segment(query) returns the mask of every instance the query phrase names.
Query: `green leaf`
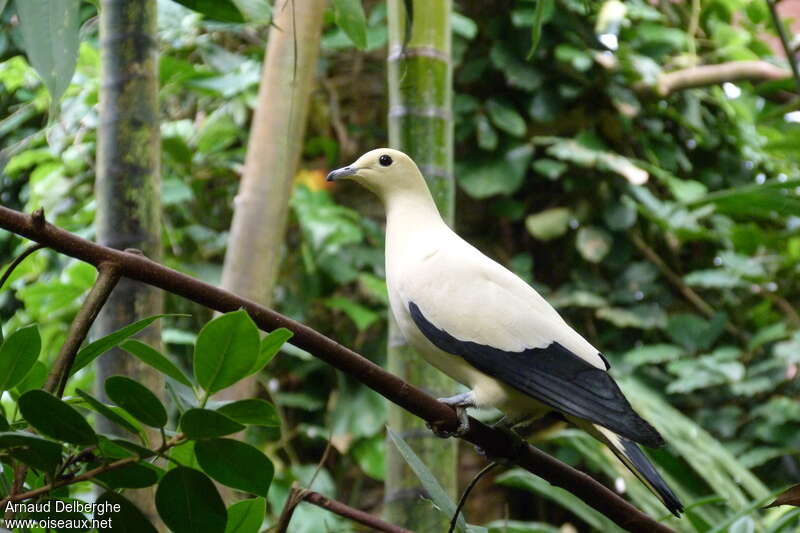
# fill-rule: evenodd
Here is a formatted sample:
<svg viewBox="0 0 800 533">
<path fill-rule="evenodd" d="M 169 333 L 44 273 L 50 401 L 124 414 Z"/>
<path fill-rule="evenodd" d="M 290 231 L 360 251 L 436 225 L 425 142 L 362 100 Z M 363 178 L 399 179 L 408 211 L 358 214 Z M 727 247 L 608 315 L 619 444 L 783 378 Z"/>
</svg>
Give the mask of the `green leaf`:
<svg viewBox="0 0 800 533">
<path fill-rule="evenodd" d="M 22 381 L 37 361 L 41 348 L 41 341 L 38 329 L 34 324 L 17 330 L 7 338 L 0 348 L 0 392 L 11 389 Z"/>
<path fill-rule="evenodd" d="M 88 404 L 90 408 L 102 415 L 110 421 L 127 430 L 135 434 L 139 434 L 139 429 L 129 421 L 112 410 L 111 407 L 103 403 L 81 389 L 76 389 L 76 393 Z"/>
<path fill-rule="evenodd" d="M 490 118 L 493 124 L 500 129 L 516 137 L 523 137 L 527 131 L 527 126 L 522 116 L 513 108 L 497 100 L 492 99 L 487 102 L 487 109 Z"/>
<path fill-rule="evenodd" d="M 369 476 L 379 481 L 385 480 L 385 440 L 384 436 L 379 434 L 373 437 L 361 440 L 353 446 L 351 454 L 358 464 L 361 469 Z"/>
<path fill-rule="evenodd" d="M 477 139 L 478 145 L 481 149 L 489 151 L 494 151 L 498 144 L 498 136 L 487 117 L 483 114 L 478 114 L 475 118 L 475 123 L 477 134 Z"/>
<path fill-rule="evenodd" d="M 674 314 L 668 319 L 667 332 L 673 341 L 683 346 L 690 351 L 704 350 L 710 347 L 722 333 L 727 320 L 725 313 L 718 313 L 709 321 L 693 313 Z"/>
<path fill-rule="evenodd" d="M 450 498 L 428 468 L 402 438 L 391 430 L 387 428 L 387 432 L 390 438 L 408 465 L 420 481 L 425 489 L 428 495 L 439 510 L 449 517 L 453 516 L 456 510 L 455 504 Z M 467 526 L 462 513 L 460 513 L 456 524 L 458 531 L 463 533 L 467 533 Z"/>
<path fill-rule="evenodd" d="M 100 532 L 109 531 L 115 533 L 157 533 L 156 529 L 142 512 L 132 503 L 119 493 L 109 490 L 100 495 L 95 502 L 97 505 L 93 518 L 101 525 L 103 521 L 111 519 L 106 524 L 110 527 L 97 527 Z M 106 503 L 116 507 L 118 511 L 101 512 L 104 508 Z"/>
<path fill-rule="evenodd" d="M 588 227 L 583 227 L 578 231 L 576 239 L 576 247 L 583 258 L 592 263 L 598 263 L 604 259 L 611 249 L 612 239 L 608 233 L 600 228 L 590 226 Z"/>
<path fill-rule="evenodd" d="M 469 196 L 475 199 L 484 199 L 497 194 L 511 194 L 518 190 L 523 183 L 526 171 L 533 153 L 533 146 L 526 144 L 520 144 L 509 150 L 500 158 L 494 155 L 490 157 L 483 157 L 476 159 L 463 161 L 458 163 L 459 184 Z"/>
<path fill-rule="evenodd" d="M 526 217 L 525 222 L 526 228 L 531 235 L 542 241 L 548 241 L 559 237 L 565 234 L 569 227 L 569 222 L 572 217 L 571 211 L 567 208 L 552 208 Z"/>
<path fill-rule="evenodd" d="M 175 533 L 224 533 L 227 520 L 227 513 L 223 502 L 213 482 L 202 472 L 187 467 L 176 467 L 165 474 L 161 480 L 157 489 L 155 499 L 157 510 L 164 523 Z"/>
<path fill-rule="evenodd" d="M 272 8 L 268 0 L 233 0 L 233 2 L 248 21 L 251 21 L 261 23 L 267 23 L 270 21 L 272 14 Z"/>
<path fill-rule="evenodd" d="M 19 1 L 15 2 L 19 18 L 19 24 L 28 58 L 49 91 L 53 103 L 57 103 L 70 83 L 77 63 L 79 46 L 80 0 L 38 0 L 36 1 Z"/>
<path fill-rule="evenodd" d="M 212 438 L 230 434 L 242 431 L 245 427 L 227 416 L 218 412 L 210 410 L 197 408 L 187 410 L 181 417 L 180 422 L 181 431 L 189 438 L 193 439 Z"/>
<path fill-rule="evenodd" d="M 188 377 L 174 364 L 158 351 L 150 346 L 135 339 L 131 339 L 120 344 L 120 348 L 130 353 L 146 364 L 179 382 L 191 388 L 192 384 Z"/>
<path fill-rule="evenodd" d="M 656 364 L 672 361 L 677 359 L 684 354 L 684 349 L 678 346 L 671 344 L 655 344 L 637 347 L 624 354 L 624 361 L 628 364 L 634 367 L 643 365 Z"/>
<path fill-rule="evenodd" d="M 564 173 L 568 166 L 563 162 L 547 158 L 541 158 L 536 160 L 532 164 L 532 168 L 538 173 L 543 175 L 552 181 L 557 179 Z"/>
<path fill-rule="evenodd" d="M 497 477 L 498 484 L 524 490 L 538 494 L 555 502 L 579 517 L 595 530 L 610 533 L 623 531 L 601 513 L 590 507 L 580 499 L 562 488 L 553 486 L 544 480 L 530 473 L 519 468 L 514 468 Z"/>
<path fill-rule="evenodd" d="M 127 488 L 135 489 L 148 487 L 154 485 L 158 482 L 161 470 L 157 467 L 146 462 L 138 462 L 126 465 L 120 468 L 97 474 L 96 478 L 112 489 Z"/>
<path fill-rule="evenodd" d="M 183 5 L 192 10 L 202 14 L 207 18 L 224 22 L 240 23 L 245 21 L 243 16 L 234 1 L 228 0 L 173 0 L 176 2 Z"/>
<path fill-rule="evenodd" d="M 225 533 L 258 533 L 260 529 L 265 516 L 265 508 L 266 502 L 265 498 L 259 497 L 241 501 L 228 508 L 228 518 Z"/>
<path fill-rule="evenodd" d="M 14 391 L 18 396 L 30 390 L 42 388 L 46 380 L 48 370 L 44 363 L 37 360 L 32 368 L 21 381 L 15 386 Z"/>
<path fill-rule="evenodd" d="M 531 34 L 531 46 L 527 55 L 526 59 L 531 60 L 535 52 L 541 37 L 542 23 L 543 25 L 545 10 L 545 6 L 547 2 L 553 0 L 537 0 Z"/>
<path fill-rule="evenodd" d="M 165 426 L 168 420 L 166 409 L 158 397 L 145 386 L 125 376 L 111 376 L 105 380 L 105 390 L 107 395 L 113 402 L 126 411 L 139 421 L 148 426 L 158 428 Z"/>
<path fill-rule="evenodd" d="M 223 414 L 236 422 L 243 424 L 256 425 L 268 427 L 280 427 L 280 419 L 274 406 L 266 401 L 259 399 L 246 399 L 229 403 L 217 408 L 217 412 Z"/>
<path fill-rule="evenodd" d="M 259 357 L 260 345 L 258 329 L 244 309 L 219 316 L 206 324 L 199 333 L 194 352 L 194 371 L 197 381 L 208 393 L 212 394 L 233 384 L 250 374 Z"/>
<path fill-rule="evenodd" d="M 198 462 L 203 470 L 215 480 L 227 486 L 246 492 L 266 497 L 270 485 L 274 474 L 274 468 L 270 460 L 258 449 L 246 443 L 237 440 L 225 438 L 206 439 L 195 442 L 195 454 Z"/>
<path fill-rule="evenodd" d="M 47 392 L 40 390 L 32 390 L 23 394 L 18 401 L 18 409 L 27 422 L 39 432 L 54 439 L 78 445 L 88 445 L 96 443 L 96 436 L 94 431 L 83 416 L 73 407 Z"/>
<path fill-rule="evenodd" d="M 363 50 L 367 48 L 367 30 L 366 17 L 360 0 L 334 0 L 335 18 L 336 23 L 357 47 Z"/>
<path fill-rule="evenodd" d="M 379 314 L 347 298 L 335 296 L 325 300 L 325 303 L 329 308 L 342 311 L 351 319 L 356 326 L 358 330 L 363 332 L 367 329 L 380 318 Z"/>
<path fill-rule="evenodd" d="M 62 447 L 60 443 L 54 442 L 26 432 L 5 432 L 0 434 L 0 449 L 14 458 L 31 467 L 43 471 L 51 472 L 61 461 L 61 453 Z"/>
<path fill-rule="evenodd" d="M 162 314 L 153 316 L 137 321 L 93 342 L 86 346 L 78 352 L 71 370 L 70 375 L 74 374 L 79 370 L 91 363 L 96 358 L 135 334 L 144 329 L 156 320 L 168 316 L 177 316 L 175 315 Z"/>
<path fill-rule="evenodd" d="M 258 372 L 264 369 L 280 350 L 284 343 L 290 339 L 295 334 L 286 328 L 278 328 L 260 340 L 260 351 L 255 363 L 250 373 L 251 374 Z"/>
</svg>

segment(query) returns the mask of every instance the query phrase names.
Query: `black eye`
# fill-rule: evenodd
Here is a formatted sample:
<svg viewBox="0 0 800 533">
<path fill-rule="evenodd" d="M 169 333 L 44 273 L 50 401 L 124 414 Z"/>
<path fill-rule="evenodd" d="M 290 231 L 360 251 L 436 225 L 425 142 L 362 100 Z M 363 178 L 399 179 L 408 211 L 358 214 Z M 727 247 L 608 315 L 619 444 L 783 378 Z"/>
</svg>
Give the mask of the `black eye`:
<svg viewBox="0 0 800 533">
<path fill-rule="evenodd" d="M 385 166 L 390 166 L 393 162 L 392 158 L 388 155 L 384 154 L 379 157 L 379 161 L 380 165 Z"/>
</svg>

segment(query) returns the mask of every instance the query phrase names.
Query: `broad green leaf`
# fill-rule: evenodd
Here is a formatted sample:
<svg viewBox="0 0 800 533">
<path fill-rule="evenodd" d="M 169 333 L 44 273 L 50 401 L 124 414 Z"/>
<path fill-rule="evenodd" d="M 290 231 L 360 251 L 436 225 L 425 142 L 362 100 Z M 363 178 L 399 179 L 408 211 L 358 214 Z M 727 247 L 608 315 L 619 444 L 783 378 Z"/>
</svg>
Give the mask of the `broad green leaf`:
<svg viewBox="0 0 800 533">
<path fill-rule="evenodd" d="M 240 23 L 245 21 L 235 2 L 230 0 L 172 0 L 187 7 L 195 12 L 203 14 L 206 18 L 223 22 L 227 22 Z"/>
<path fill-rule="evenodd" d="M 60 443 L 48 440 L 36 435 L 25 432 L 2 432 L 0 436 L 0 449 L 28 466 L 44 471 L 52 471 L 61 461 L 61 453 L 62 447 Z"/>
<path fill-rule="evenodd" d="M 532 164 L 532 168 L 538 173 L 543 175 L 551 180 L 556 180 L 566 171 L 567 165 L 563 162 L 547 158 L 537 158 Z"/>
<path fill-rule="evenodd" d="M 246 399 L 228 403 L 216 409 L 220 413 L 241 424 L 256 425 L 268 427 L 280 427 L 280 419 L 274 406 L 266 401 L 259 399 Z"/>
<path fill-rule="evenodd" d="M 87 345 L 78 352 L 71 370 L 71 375 L 89 364 L 99 356 L 145 328 L 158 319 L 168 316 L 177 316 L 173 315 L 162 314 L 149 317 L 138 321 L 122 328 Z"/>
<path fill-rule="evenodd" d="M 197 381 L 207 392 L 212 394 L 233 384 L 250 374 L 259 357 L 260 341 L 257 328 L 244 309 L 219 316 L 206 324 L 199 333 L 194 352 L 194 371 Z"/>
<path fill-rule="evenodd" d="M 434 504 L 442 512 L 449 517 L 453 516 L 456 510 L 456 506 L 436 479 L 428 468 L 417 455 L 399 435 L 387 428 L 387 432 L 390 438 L 408 465 L 420 481 Z M 467 525 L 462 513 L 460 513 L 456 524 L 457 530 L 463 533 L 467 533 Z"/>
<path fill-rule="evenodd" d="M 46 0 L 26 1 L 15 2 L 19 18 L 19 24 L 24 43 L 26 55 L 49 91 L 53 103 L 57 102 L 70 84 L 78 58 L 80 16 L 79 18 L 80 0 Z"/>
<path fill-rule="evenodd" d="M 487 110 L 492 123 L 498 128 L 516 137 L 523 137 L 528 129 L 525 121 L 519 113 L 509 105 L 493 99 L 488 101 L 487 106 Z"/>
<path fill-rule="evenodd" d="M 458 165 L 459 184 L 470 197 L 477 199 L 484 199 L 497 194 L 511 194 L 518 190 L 524 181 L 524 177 L 533 153 L 533 147 L 527 144 L 521 144 L 510 149 L 501 157 L 494 156 L 463 160 Z"/>
<path fill-rule="evenodd" d="M 165 474 L 159 483 L 155 498 L 156 507 L 160 516 L 166 525 L 175 533 L 224 533 L 227 520 L 227 512 L 224 504 L 213 482 L 202 472 L 186 467 L 176 467 Z"/>
<path fill-rule="evenodd" d="M 358 48 L 363 49 L 367 48 L 367 30 L 366 17 L 360 0 L 334 0 L 335 17 L 336 23 L 347 35 L 350 39 Z"/>
<path fill-rule="evenodd" d="M 102 532 L 107 531 L 115 533 L 157 533 L 156 529 L 147 518 L 135 505 L 120 494 L 110 490 L 100 495 L 95 502 L 97 505 L 93 518 L 100 524 L 104 521 L 111 520 L 105 523 L 111 527 L 99 527 L 97 530 Z M 106 502 L 119 509 L 118 511 L 100 512 L 104 509 Z"/>
<path fill-rule="evenodd" d="M 294 335 L 291 331 L 285 328 L 279 328 L 271 332 L 260 341 L 260 349 L 258 357 L 251 371 L 251 374 L 261 371 L 275 356 L 279 351 L 285 342 L 289 340 Z"/>
<path fill-rule="evenodd" d="M 83 416 L 73 407 L 49 393 L 41 390 L 32 390 L 23 394 L 18 401 L 18 405 L 20 412 L 27 422 L 39 432 L 54 439 L 72 444 L 87 445 L 96 443 L 96 436 L 94 431 Z"/>
<path fill-rule="evenodd" d="M 375 479 L 381 481 L 385 480 L 385 440 L 384 436 L 379 434 L 373 437 L 361 440 L 353 446 L 351 454 L 361 468 L 366 474 Z"/>
<path fill-rule="evenodd" d="M 119 346 L 124 350 L 133 355 L 143 362 L 175 380 L 191 388 L 192 384 L 188 378 L 180 369 L 157 350 L 144 343 L 134 339 L 128 339 Z"/>
<path fill-rule="evenodd" d="M 111 407 L 103 403 L 81 389 L 76 389 L 76 393 L 88 404 L 91 409 L 102 415 L 110 421 L 127 430 L 135 434 L 139 434 L 139 429 L 129 421 L 112 410 Z"/>
<path fill-rule="evenodd" d="M 31 325 L 17 330 L 7 338 L 0 348 L 0 392 L 11 389 L 23 380 L 37 361 L 41 348 L 41 341 L 37 326 Z"/>
<path fill-rule="evenodd" d="M 46 380 L 48 369 L 43 362 L 37 360 L 30 371 L 26 375 L 16 386 L 12 392 L 14 394 L 20 395 L 30 390 L 42 388 Z"/>
<path fill-rule="evenodd" d="M 105 380 L 105 390 L 108 397 L 117 405 L 122 408 L 143 424 L 157 428 L 165 426 L 168 420 L 166 409 L 158 397 L 145 386 L 125 376 L 111 376 Z"/>
<path fill-rule="evenodd" d="M 266 23 L 270 21 L 272 13 L 271 3 L 267 0 L 232 0 L 235 5 L 248 21 L 251 21 L 261 23 Z"/>
<path fill-rule="evenodd" d="M 258 497 L 241 501 L 233 505 L 228 508 L 228 518 L 225 533 L 259 533 L 264 518 L 266 502 L 265 498 Z"/>
<path fill-rule="evenodd" d="M 245 427 L 227 416 L 218 412 L 210 410 L 197 408 L 193 408 L 185 412 L 180 419 L 180 428 L 187 438 L 194 439 L 213 438 L 238 432 L 246 428 Z"/>
<path fill-rule="evenodd" d="M 625 353 L 624 360 L 628 365 L 635 366 L 663 363 L 677 359 L 684 354 L 685 350 L 678 346 L 671 344 L 654 344 L 652 345 L 646 345 L 635 348 Z"/>
<path fill-rule="evenodd" d="M 158 482 L 161 470 L 157 467 L 146 462 L 138 462 L 129 464 L 117 469 L 108 471 L 97 475 L 97 479 L 104 483 L 110 488 L 114 489 L 125 488 L 142 488 L 154 485 Z"/>
<path fill-rule="evenodd" d="M 583 227 L 578 231 L 576 239 L 576 247 L 583 258 L 592 263 L 598 263 L 604 259 L 611 249 L 612 239 L 610 235 L 602 229 L 591 226 Z"/>
<path fill-rule="evenodd" d="M 216 481 L 233 488 L 246 492 L 266 497 L 270 485 L 274 474 L 274 468 L 270 460 L 258 449 L 246 443 L 237 440 L 225 438 L 216 438 L 195 442 L 195 454 L 198 462 L 203 470 Z"/>
<path fill-rule="evenodd" d="M 491 522 L 487 525 L 489 533 L 562 533 L 561 528 L 541 522 L 525 522 L 516 520 L 500 519 Z"/>
<path fill-rule="evenodd" d="M 538 213 L 527 216 L 525 220 L 525 224 L 526 228 L 530 234 L 540 240 L 545 241 L 551 240 L 559 237 L 565 234 L 569 227 L 569 223 L 572 217 L 572 212 L 567 208 L 557 207 L 544 210 Z"/>
</svg>

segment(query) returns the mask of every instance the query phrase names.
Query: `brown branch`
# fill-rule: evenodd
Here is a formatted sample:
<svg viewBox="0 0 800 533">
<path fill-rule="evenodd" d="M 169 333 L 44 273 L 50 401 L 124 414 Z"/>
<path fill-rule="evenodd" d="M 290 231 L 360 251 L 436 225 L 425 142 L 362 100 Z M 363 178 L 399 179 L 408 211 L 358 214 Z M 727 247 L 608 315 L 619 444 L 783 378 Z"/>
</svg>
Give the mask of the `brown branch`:
<svg viewBox="0 0 800 533">
<path fill-rule="evenodd" d="M 261 329 L 270 331 L 283 326 L 294 333 L 292 343 L 358 380 L 391 401 L 436 427 L 454 431 L 459 423 L 452 409 L 421 390 L 397 377 L 360 355 L 302 324 L 244 298 L 161 265 L 143 256 L 98 245 L 47 223 L 35 225 L 31 216 L 0 206 L 0 227 L 41 243 L 59 252 L 95 265 L 107 262 L 116 264 L 123 276 L 155 286 L 220 312 L 227 312 L 244 308 Z M 674 531 L 645 514 L 594 479 L 531 446 L 521 449 L 509 435 L 471 418 L 469 431 L 462 438 L 482 448 L 490 457 L 506 458 L 551 483 L 569 491 L 625 529 L 632 532 L 653 533 L 670 533 Z"/>
<path fill-rule="evenodd" d="M 78 313 L 70 325 L 67 335 L 45 384 L 43 389 L 59 397 L 63 395 L 64 389 L 71 369 L 79 349 L 86 337 L 90 328 L 94 322 L 113 289 L 117 284 L 121 276 L 115 263 L 104 262 L 97 265 L 98 276 L 93 286 L 84 301 Z"/>
<path fill-rule="evenodd" d="M 374 529 L 388 533 L 413 533 L 409 530 L 404 528 L 384 521 L 372 515 L 360 510 L 356 509 L 336 500 L 328 498 L 316 492 L 310 491 L 306 491 L 302 500 L 327 510 L 338 515 Z"/>
<path fill-rule="evenodd" d="M 137 456 L 131 456 L 94 468 L 74 477 L 54 481 L 36 489 L 21 493 L 10 495 L 0 501 L 0 509 L 4 509 L 9 502 L 17 502 L 43 495 L 54 489 L 93 479 L 98 475 L 107 472 L 119 469 L 127 465 L 141 461 L 143 457 Z M 169 441 L 162 444 L 159 448 L 155 450 L 156 455 L 160 455 L 171 448 L 181 443 L 185 440 L 185 436 L 181 434 L 175 436 Z"/>
<path fill-rule="evenodd" d="M 650 93 L 662 98 L 681 90 L 721 84 L 725 82 L 746 81 L 770 81 L 784 79 L 792 76 L 791 72 L 765 61 L 734 61 L 718 64 L 696 66 L 663 74 L 653 83 L 639 82 L 633 87 L 638 93 Z"/>
</svg>

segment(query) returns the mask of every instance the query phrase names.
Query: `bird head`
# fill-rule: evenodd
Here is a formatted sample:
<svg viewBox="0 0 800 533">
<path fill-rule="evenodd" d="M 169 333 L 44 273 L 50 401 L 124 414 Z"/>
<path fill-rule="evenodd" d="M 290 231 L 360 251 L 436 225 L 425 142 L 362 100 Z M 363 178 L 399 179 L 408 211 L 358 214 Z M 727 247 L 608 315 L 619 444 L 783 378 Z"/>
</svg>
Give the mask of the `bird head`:
<svg viewBox="0 0 800 533">
<path fill-rule="evenodd" d="M 352 180 L 362 185 L 382 198 L 386 198 L 394 191 L 413 189 L 425 184 L 424 180 L 417 166 L 411 158 L 400 151 L 387 148 L 379 148 L 366 153 L 350 165 L 330 172 L 327 176 L 326 181 L 338 181 L 344 179 Z"/>
</svg>

